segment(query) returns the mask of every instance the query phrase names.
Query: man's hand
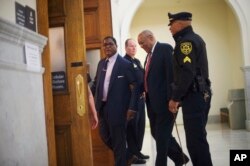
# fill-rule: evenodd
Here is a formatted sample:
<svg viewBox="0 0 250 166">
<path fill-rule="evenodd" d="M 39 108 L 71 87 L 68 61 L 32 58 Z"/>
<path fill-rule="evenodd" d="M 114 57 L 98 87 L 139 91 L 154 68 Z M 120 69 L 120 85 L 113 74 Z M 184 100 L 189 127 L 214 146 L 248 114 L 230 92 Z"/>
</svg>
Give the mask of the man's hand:
<svg viewBox="0 0 250 166">
<path fill-rule="evenodd" d="M 169 103 L 169 108 L 170 112 L 175 113 L 178 111 L 178 107 L 180 103 L 173 100 L 170 100 Z"/>
<path fill-rule="evenodd" d="M 136 112 L 130 109 L 127 111 L 127 119 L 128 121 L 134 118 L 134 117 L 136 113 Z"/>
</svg>

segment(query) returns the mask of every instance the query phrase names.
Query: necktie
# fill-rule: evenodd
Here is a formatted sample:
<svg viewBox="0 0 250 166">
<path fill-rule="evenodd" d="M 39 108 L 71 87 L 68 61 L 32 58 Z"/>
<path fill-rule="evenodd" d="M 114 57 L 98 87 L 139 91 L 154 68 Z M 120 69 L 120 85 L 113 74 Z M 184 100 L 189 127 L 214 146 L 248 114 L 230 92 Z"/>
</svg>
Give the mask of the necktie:
<svg viewBox="0 0 250 166">
<path fill-rule="evenodd" d="M 144 83 L 145 92 L 148 92 L 147 79 L 149 68 L 151 62 L 152 54 L 153 53 L 148 53 L 147 58 L 147 60 L 145 68 Z"/>
<path fill-rule="evenodd" d="M 101 98 L 101 101 L 103 99 L 103 95 L 104 85 L 105 76 L 106 76 L 107 67 L 109 60 L 107 60 L 109 59 L 105 60 L 104 64 L 103 64 L 100 76 L 100 80 L 98 92 L 100 93 L 98 93 L 100 98 Z"/>
</svg>

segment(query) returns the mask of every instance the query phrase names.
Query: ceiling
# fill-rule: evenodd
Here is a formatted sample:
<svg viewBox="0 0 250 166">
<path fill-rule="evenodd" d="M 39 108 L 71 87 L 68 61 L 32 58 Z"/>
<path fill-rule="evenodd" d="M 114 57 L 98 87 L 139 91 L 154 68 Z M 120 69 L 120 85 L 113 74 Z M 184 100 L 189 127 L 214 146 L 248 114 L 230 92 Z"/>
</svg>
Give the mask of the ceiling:
<svg viewBox="0 0 250 166">
<path fill-rule="evenodd" d="M 141 7 L 156 7 L 169 6 L 167 7 L 172 6 L 188 4 L 187 5 L 198 3 L 202 3 L 209 2 L 209 3 L 214 2 L 223 1 L 225 0 L 144 0 L 142 4 L 141 3 Z"/>
</svg>

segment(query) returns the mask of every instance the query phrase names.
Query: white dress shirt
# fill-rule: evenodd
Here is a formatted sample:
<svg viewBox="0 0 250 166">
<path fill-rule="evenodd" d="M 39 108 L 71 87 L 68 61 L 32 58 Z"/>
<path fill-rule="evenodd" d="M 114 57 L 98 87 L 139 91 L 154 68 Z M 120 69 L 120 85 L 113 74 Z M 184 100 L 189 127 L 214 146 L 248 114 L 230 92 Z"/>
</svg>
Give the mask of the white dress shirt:
<svg viewBox="0 0 250 166">
<path fill-rule="evenodd" d="M 118 55 L 118 53 L 116 53 L 116 54 L 109 58 L 108 59 L 109 61 L 107 65 L 107 69 L 104 82 L 103 95 L 102 101 L 106 101 L 107 99 L 108 91 L 111 77 L 112 71 Z"/>
</svg>

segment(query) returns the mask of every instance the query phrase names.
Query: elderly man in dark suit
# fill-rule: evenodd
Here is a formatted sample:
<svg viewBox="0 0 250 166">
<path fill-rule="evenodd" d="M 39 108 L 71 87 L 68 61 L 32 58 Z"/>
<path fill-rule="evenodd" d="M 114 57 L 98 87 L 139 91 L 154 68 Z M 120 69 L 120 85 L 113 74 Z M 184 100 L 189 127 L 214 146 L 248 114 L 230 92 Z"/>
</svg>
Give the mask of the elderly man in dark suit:
<svg viewBox="0 0 250 166">
<path fill-rule="evenodd" d="M 134 73 L 132 64 L 128 61 L 120 56 L 117 52 L 117 44 L 115 38 L 108 36 L 103 39 L 103 46 L 106 57 L 99 62 L 95 79 L 93 85 L 95 88 L 95 99 L 96 107 L 99 117 L 99 125 L 100 135 L 104 143 L 113 151 L 114 155 L 115 162 L 115 166 L 127 166 L 126 153 L 126 127 L 127 121 L 132 119 L 136 113 L 137 105 L 137 101 L 139 97 L 135 74 Z"/>
<path fill-rule="evenodd" d="M 176 141 L 172 135 L 172 131 L 174 122 L 174 118 L 176 115 L 172 114 L 168 109 L 168 103 L 170 99 L 172 93 L 171 88 L 171 84 L 173 81 L 173 76 L 172 55 L 173 49 L 171 45 L 157 42 L 152 32 L 148 30 L 143 30 L 138 36 L 138 43 L 147 53 L 146 61 L 145 62 L 144 87 L 146 95 L 146 101 L 147 111 L 151 129 L 151 133 L 154 138 L 156 142 L 156 147 L 157 153 L 155 165 L 158 166 L 167 166 L 167 154 L 175 163 L 175 165 L 182 165 L 188 161 L 187 156 L 183 154 L 181 149 Z"/>
</svg>

